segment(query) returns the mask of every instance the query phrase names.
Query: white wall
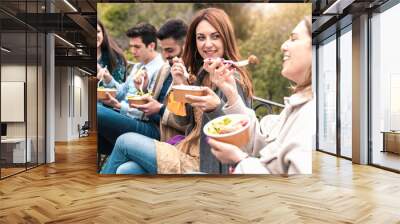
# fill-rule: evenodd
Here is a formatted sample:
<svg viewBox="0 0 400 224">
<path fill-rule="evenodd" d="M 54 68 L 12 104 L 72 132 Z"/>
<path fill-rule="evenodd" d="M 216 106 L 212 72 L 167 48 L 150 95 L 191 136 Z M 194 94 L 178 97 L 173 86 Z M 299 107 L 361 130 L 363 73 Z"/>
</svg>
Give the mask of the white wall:
<svg viewBox="0 0 400 224">
<path fill-rule="evenodd" d="M 55 90 L 55 76 L 56 78 L 55 71 L 55 44 L 54 35 L 50 33 L 46 35 L 46 75 L 45 79 L 46 85 L 46 163 L 55 162 Z M 47 6 L 52 12 L 52 6 L 48 0 Z"/>
<path fill-rule="evenodd" d="M 68 141 L 68 115 L 69 117 L 68 110 L 68 102 L 69 98 L 68 94 L 69 72 L 69 67 L 55 67 L 55 125 L 55 141 Z"/>
<path fill-rule="evenodd" d="M 56 126 L 55 141 L 69 141 L 78 138 L 78 124 L 83 125 L 84 122 L 88 120 L 88 78 L 81 75 L 84 74 L 75 68 L 67 67 L 56 67 L 56 77 L 55 108 L 55 120 Z"/>
<path fill-rule="evenodd" d="M 26 68 L 29 75 L 30 74 L 36 74 L 36 67 L 27 65 L 27 68 L 23 65 L 13 64 L 6 64 L 1 66 L 1 81 L 11 81 L 26 82 L 25 77 L 26 75 Z M 8 122 L 7 129 L 7 137 L 25 137 L 25 122 Z M 37 103 L 36 102 L 36 88 L 27 88 L 27 102 L 28 106 L 36 108 Z M 27 117 L 28 122 L 34 122 L 36 123 L 37 117 L 36 113 L 32 113 L 32 112 L 28 110 Z M 28 124 L 28 129 L 32 127 L 35 132 L 36 136 L 36 125 Z M 29 85 L 33 85 L 36 86 L 36 80 L 29 80 Z M 32 137 L 29 136 L 30 130 L 28 130 L 28 137 Z M 6 110 L 9 108 L 2 108 L 2 110 Z M 31 105 L 28 105 L 32 103 L 32 102 L 35 104 Z M 39 107 L 42 105 L 38 105 Z"/>
<path fill-rule="evenodd" d="M 7 122 L 7 137 L 12 138 L 25 138 L 25 134 L 30 139 L 32 154 L 33 162 L 36 162 L 36 158 L 39 159 L 38 163 L 44 163 L 44 147 L 45 143 L 44 136 L 45 133 L 44 128 L 45 123 L 43 109 L 44 111 L 44 88 L 42 68 L 41 66 L 36 66 L 29 65 L 27 66 L 19 64 L 3 64 L 1 68 L 2 81 L 25 82 L 27 94 L 26 95 L 26 108 L 25 104 L 21 109 L 24 114 L 26 109 L 27 118 L 25 122 Z M 1 108 L 9 113 L 13 113 L 10 108 Z M 24 80 L 27 76 L 27 81 Z M 40 155 L 37 157 L 37 153 Z"/>
</svg>

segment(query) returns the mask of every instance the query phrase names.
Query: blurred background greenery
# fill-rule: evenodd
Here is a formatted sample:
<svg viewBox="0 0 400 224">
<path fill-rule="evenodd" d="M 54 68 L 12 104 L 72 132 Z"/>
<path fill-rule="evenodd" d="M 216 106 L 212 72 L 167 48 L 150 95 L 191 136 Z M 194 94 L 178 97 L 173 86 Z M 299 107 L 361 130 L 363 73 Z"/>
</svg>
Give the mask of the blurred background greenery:
<svg viewBox="0 0 400 224">
<path fill-rule="evenodd" d="M 129 28 L 140 22 L 149 22 L 158 29 L 166 20 L 173 18 L 178 18 L 190 23 L 192 17 L 197 10 L 209 7 L 215 7 L 223 9 L 231 18 L 242 58 L 246 58 L 251 54 L 256 55 L 260 60 L 260 64 L 248 67 L 252 77 L 256 96 L 277 102 L 283 103 L 283 97 L 290 95 L 290 83 L 280 75 L 282 60 L 282 54 L 280 50 L 281 45 L 289 36 L 291 32 L 298 22 L 305 16 L 311 16 L 311 3 L 305 3 L 290 4 L 284 3 L 225 3 L 221 4 L 213 3 L 97 3 L 98 18 L 103 22 L 109 33 L 124 51 L 128 60 L 134 61 L 128 50 L 128 40 L 125 33 Z"/>
</svg>

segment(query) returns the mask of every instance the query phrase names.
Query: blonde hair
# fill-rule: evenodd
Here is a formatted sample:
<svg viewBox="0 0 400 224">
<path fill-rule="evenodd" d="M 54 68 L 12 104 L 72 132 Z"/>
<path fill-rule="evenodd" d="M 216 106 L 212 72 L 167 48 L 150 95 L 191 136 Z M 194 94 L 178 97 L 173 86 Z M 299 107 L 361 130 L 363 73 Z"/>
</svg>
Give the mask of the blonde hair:
<svg viewBox="0 0 400 224">
<path fill-rule="evenodd" d="M 300 84 L 298 84 L 292 87 L 293 93 L 297 93 L 304 90 L 309 89 L 310 89 L 311 92 L 312 76 L 312 65 L 310 65 L 307 72 L 305 76 L 306 76 L 304 82 Z M 307 16 L 303 18 L 301 22 L 305 22 L 304 23 L 307 29 L 309 36 L 312 37 L 312 28 L 311 17 L 309 16 Z"/>
</svg>

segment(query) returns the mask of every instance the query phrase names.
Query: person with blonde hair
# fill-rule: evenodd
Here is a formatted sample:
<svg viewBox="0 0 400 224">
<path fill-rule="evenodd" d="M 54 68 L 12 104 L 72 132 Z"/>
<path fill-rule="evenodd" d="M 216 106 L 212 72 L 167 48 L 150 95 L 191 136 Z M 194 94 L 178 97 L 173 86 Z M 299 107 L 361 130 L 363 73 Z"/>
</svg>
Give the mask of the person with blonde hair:
<svg viewBox="0 0 400 224">
<path fill-rule="evenodd" d="M 267 116 L 258 121 L 254 111 L 246 107 L 236 91 L 235 82 L 227 66 L 223 64 L 220 59 L 215 59 L 206 69 L 216 77 L 215 82 L 224 93 L 227 98 L 227 102 L 222 110 L 227 114 L 247 114 L 250 118 L 250 142 L 244 151 L 233 145 L 218 141 L 214 139 L 208 139 L 208 143 L 212 148 L 212 153 L 223 163 L 232 164 L 235 168 L 233 173 L 242 174 L 312 174 L 312 137 L 315 133 L 315 107 L 311 84 L 312 44 L 311 19 L 306 16 L 294 29 L 290 35 L 290 38 L 283 43 L 281 47 L 283 54 L 283 67 L 281 73 L 284 77 L 294 82 L 293 93 L 290 97 L 284 99 L 285 107 L 278 117 Z"/>
</svg>

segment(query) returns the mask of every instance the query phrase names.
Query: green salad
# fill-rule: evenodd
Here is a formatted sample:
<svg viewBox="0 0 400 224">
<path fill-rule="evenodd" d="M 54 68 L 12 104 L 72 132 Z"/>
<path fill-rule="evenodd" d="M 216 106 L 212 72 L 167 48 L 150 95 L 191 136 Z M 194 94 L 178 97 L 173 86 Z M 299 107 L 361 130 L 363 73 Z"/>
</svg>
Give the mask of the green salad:
<svg viewBox="0 0 400 224">
<path fill-rule="evenodd" d="M 233 118 L 226 117 L 226 118 L 215 121 L 208 127 L 208 133 L 213 135 L 224 134 L 230 133 L 238 130 L 246 126 L 248 122 L 249 121 L 245 119 L 235 120 L 231 119 Z"/>
</svg>

